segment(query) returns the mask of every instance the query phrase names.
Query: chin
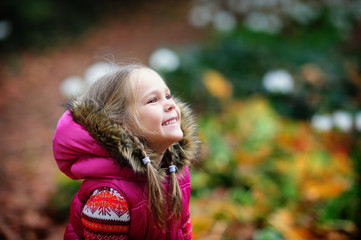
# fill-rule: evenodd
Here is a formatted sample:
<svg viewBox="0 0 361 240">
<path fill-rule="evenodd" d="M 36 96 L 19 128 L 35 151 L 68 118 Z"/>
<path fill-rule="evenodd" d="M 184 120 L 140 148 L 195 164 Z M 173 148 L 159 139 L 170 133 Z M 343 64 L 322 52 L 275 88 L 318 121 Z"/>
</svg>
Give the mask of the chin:
<svg viewBox="0 0 361 240">
<path fill-rule="evenodd" d="M 183 132 L 179 132 L 181 133 L 176 134 L 171 138 L 173 143 L 177 142 L 183 139 Z"/>
</svg>

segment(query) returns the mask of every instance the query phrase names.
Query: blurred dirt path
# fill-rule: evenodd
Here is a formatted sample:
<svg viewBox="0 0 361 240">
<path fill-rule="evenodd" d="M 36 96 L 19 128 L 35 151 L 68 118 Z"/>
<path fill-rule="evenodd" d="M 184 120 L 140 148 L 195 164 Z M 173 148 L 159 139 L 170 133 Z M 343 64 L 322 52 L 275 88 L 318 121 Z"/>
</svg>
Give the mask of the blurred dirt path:
<svg viewBox="0 0 361 240">
<path fill-rule="evenodd" d="M 0 239 L 47 239 L 51 240 L 61 239 L 64 230 L 63 226 L 56 226 L 44 211 L 49 197 L 54 190 L 56 178 L 59 173 L 52 154 L 52 137 L 57 121 L 64 110 L 61 106 L 65 100 L 59 91 L 59 85 L 67 76 L 78 75 L 82 76 L 85 69 L 96 61 L 102 60 L 96 57 L 105 55 L 116 60 L 127 58 L 137 59 L 146 64 L 149 54 L 158 47 L 170 47 L 174 48 L 202 39 L 202 33 L 190 27 L 186 19 L 189 7 L 188 1 L 164 1 L 156 1 L 157 4 L 147 3 L 140 7 L 133 13 L 122 16 L 105 19 L 95 28 L 76 40 L 40 53 L 26 51 L 0 61 L 0 159 L 1 163 L 0 174 Z"/>
</svg>

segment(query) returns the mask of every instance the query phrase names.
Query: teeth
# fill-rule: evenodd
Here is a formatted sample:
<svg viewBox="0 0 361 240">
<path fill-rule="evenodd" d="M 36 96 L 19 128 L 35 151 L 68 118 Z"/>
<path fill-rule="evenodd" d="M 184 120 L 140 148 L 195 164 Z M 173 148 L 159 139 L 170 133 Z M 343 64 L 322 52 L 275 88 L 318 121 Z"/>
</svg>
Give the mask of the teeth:
<svg viewBox="0 0 361 240">
<path fill-rule="evenodd" d="M 163 124 L 164 126 L 167 125 L 175 123 L 176 121 L 177 120 L 173 119 L 169 121 L 168 121 Z"/>
</svg>

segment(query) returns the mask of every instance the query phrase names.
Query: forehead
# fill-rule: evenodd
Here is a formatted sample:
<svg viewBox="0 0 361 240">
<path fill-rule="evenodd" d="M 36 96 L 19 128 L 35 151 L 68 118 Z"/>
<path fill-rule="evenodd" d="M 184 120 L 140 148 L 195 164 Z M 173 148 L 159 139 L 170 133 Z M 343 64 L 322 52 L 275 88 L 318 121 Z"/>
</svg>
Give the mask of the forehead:
<svg viewBox="0 0 361 240">
<path fill-rule="evenodd" d="M 161 90 L 168 89 L 168 88 L 164 81 L 155 71 L 148 69 L 139 69 L 134 72 L 133 79 L 137 87 L 137 90 L 141 93 L 145 94 L 152 91 L 157 90 Z"/>
</svg>

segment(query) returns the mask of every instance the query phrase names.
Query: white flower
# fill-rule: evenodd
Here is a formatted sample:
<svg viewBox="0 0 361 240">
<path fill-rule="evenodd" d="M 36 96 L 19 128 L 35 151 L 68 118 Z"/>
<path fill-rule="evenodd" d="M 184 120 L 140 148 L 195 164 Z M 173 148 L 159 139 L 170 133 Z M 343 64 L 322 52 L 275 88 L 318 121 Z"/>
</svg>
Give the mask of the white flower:
<svg viewBox="0 0 361 240">
<path fill-rule="evenodd" d="M 91 84 L 95 81 L 99 79 L 101 77 L 110 72 L 112 66 L 110 63 L 102 62 L 97 62 L 88 68 L 87 68 L 84 73 L 84 79 L 86 83 L 86 84 L 90 85 Z"/>
<path fill-rule="evenodd" d="M 153 69 L 158 70 L 170 72 L 175 70 L 179 67 L 180 63 L 180 60 L 177 54 L 173 51 L 169 49 L 165 48 L 160 48 L 155 51 L 150 55 L 149 62 L 150 65 Z"/>
<path fill-rule="evenodd" d="M 332 129 L 333 125 L 333 123 L 332 118 L 330 114 L 325 114 L 321 115 L 314 115 L 311 119 L 311 124 L 314 129 L 321 131 L 328 131 Z"/>
<path fill-rule="evenodd" d="M 194 6 L 191 10 L 188 16 L 188 20 L 191 25 L 195 27 L 204 27 L 209 24 L 212 20 L 213 10 L 213 6 L 211 5 L 204 5 L 202 6 Z"/>
<path fill-rule="evenodd" d="M 361 131 L 361 112 L 358 112 L 355 117 L 355 128 L 359 131 Z"/>
<path fill-rule="evenodd" d="M 243 14 L 247 12 L 251 9 L 252 5 L 252 2 L 247 0 L 248 1 L 238 0 L 227 0 L 226 3 L 228 8 L 234 12 Z"/>
<path fill-rule="evenodd" d="M 311 5 L 311 3 L 299 2 L 297 1 L 293 3 L 288 5 L 285 10 L 288 15 L 293 19 L 302 24 L 306 24 L 310 21 L 314 19 L 319 15 L 320 11 L 319 6 L 315 3 Z"/>
<path fill-rule="evenodd" d="M 60 86 L 60 91 L 64 96 L 69 97 L 75 96 L 81 93 L 83 90 L 84 85 L 83 84 L 82 78 L 78 76 L 72 76 L 70 77 L 69 77 L 64 80 L 63 81 Z"/>
<path fill-rule="evenodd" d="M 341 110 L 340 110 L 333 113 L 333 119 L 335 127 L 336 127 L 342 131 L 347 132 L 348 132 L 352 129 L 353 121 L 351 114 L 345 111 Z"/>
<path fill-rule="evenodd" d="M 236 17 L 231 13 L 226 11 L 220 11 L 218 12 L 217 12 L 213 19 L 213 23 L 216 30 L 224 32 L 230 31 L 235 28 L 235 27 L 237 23 Z"/>
<path fill-rule="evenodd" d="M 340 8 L 335 8 L 331 10 L 330 11 L 330 20 L 334 26 L 342 30 L 346 30 L 346 31 L 351 29 L 351 24 L 348 20 L 348 15 L 349 11 L 343 8 L 342 8 L 338 7 Z"/>
<path fill-rule="evenodd" d="M 0 22 L 0 40 L 6 39 L 10 34 L 11 32 L 11 23 L 9 21 L 3 20 L 1 21 Z"/>
<path fill-rule="evenodd" d="M 353 14 L 353 15 L 357 20 L 361 20 L 361 1 L 354 1 L 352 2 L 351 2 L 347 4 L 349 8 Z"/>
<path fill-rule="evenodd" d="M 254 1 L 250 1 L 252 2 L 254 7 L 261 8 L 265 8 L 270 7 L 268 8 L 277 7 L 275 6 L 280 3 L 279 2 L 278 0 L 252 0 Z"/>
<path fill-rule="evenodd" d="M 275 93 L 281 93 L 286 94 L 292 92 L 292 91 L 294 87 L 294 81 L 292 77 L 287 71 L 280 69 L 278 70 L 274 70 L 269 72 L 264 75 L 263 80 L 263 85 L 267 91 Z"/>
<path fill-rule="evenodd" d="M 279 17 L 273 14 L 266 14 L 259 12 L 253 12 L 249 14 L 248 14 L 244 20 L 244 22 L 245 26 L 253 31 L 258 32 L 265 32 L 271 34 L 278 34 L 283 27 L 283 24 L 279 18 Z"/>
</svg>

